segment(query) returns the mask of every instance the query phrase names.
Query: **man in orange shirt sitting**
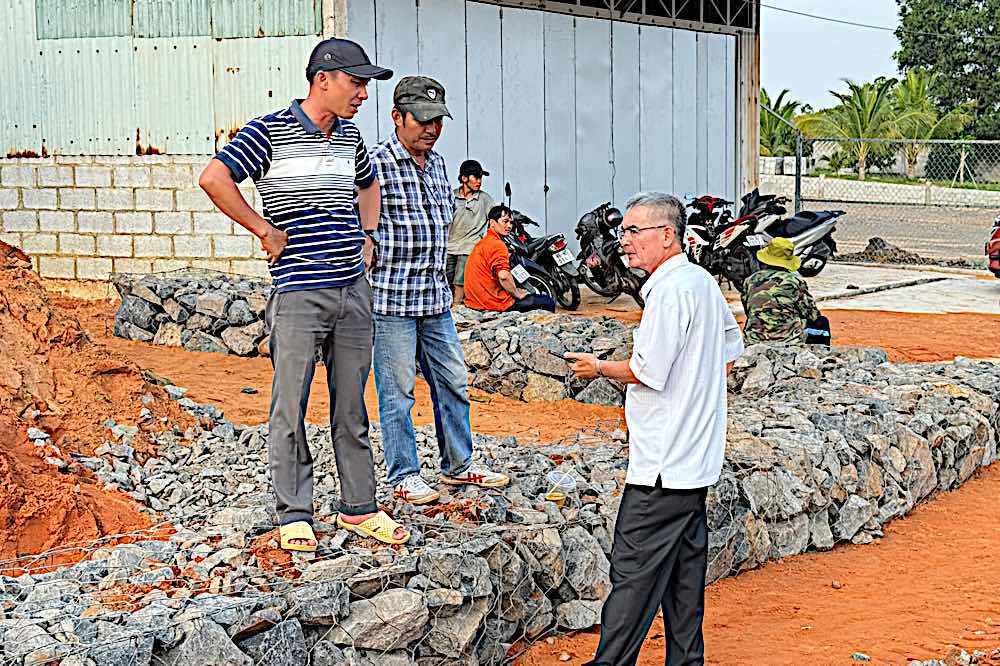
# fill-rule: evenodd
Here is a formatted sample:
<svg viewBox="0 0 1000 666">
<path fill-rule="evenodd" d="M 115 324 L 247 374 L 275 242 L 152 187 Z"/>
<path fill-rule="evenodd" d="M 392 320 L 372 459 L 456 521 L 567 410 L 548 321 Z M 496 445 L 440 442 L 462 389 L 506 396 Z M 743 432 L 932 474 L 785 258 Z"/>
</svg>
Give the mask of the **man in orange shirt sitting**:
<svg viewBox="0 0 1000 666">
<path fill-rule="evenodd" d="M 496 205 L 487 213 L 488 229 L 485 237 L 476 244 L 468 258 L 465 269 L 465 305 L 473 309 L 496 311 L 525 311 L 543 309 L 553 313 L 556 305 L 551 297 L 541 294 L 529 294 L 517 285 L 511 273 L 509 251 L 503 239 L 512 230 L 511 211 L 506 205 Z"/>
</svg>

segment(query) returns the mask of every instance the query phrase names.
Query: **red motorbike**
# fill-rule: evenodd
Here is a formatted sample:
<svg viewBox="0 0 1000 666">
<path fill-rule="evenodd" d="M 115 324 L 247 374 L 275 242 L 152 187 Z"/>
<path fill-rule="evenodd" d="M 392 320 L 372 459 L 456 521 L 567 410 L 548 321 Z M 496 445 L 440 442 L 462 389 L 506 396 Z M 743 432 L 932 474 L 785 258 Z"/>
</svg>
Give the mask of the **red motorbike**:
<svg viewBox="0 0 1000 666">
<path fill-rule="evenodd" d="M 985 249 L 987 257 L 989 270 L 997 277 L 1000 278 L 1000 215 L 995 220 L 990 239 L 986 242 Z"/>
</svg>

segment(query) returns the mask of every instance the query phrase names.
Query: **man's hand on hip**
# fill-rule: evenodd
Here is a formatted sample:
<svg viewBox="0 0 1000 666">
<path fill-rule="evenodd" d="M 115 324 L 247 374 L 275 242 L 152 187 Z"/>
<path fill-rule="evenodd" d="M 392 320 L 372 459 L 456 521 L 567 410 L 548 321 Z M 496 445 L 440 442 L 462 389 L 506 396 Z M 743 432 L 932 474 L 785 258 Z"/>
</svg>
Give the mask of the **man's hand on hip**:
<svg viewBox="0 0 1000 666">
<path fill-rule="evenodd" d="M 598 375 L 597 367 L 598 361 L 596 355 L 589 353 L 568 352 L 564 354 L 564 358 L 570 364 L 570 368 L 576 378 L 583 379 L 595 379 Z"/>
<path fill-rule="evenodd" d="M 260 238 L 262 250 L 266 251 L 268 261 L 271 265 L 275 264 L 287 245 L 288 239 L 288 234 L 272 225 L 268 225 L 267 229 L 264 234 Z"/>
</svg>

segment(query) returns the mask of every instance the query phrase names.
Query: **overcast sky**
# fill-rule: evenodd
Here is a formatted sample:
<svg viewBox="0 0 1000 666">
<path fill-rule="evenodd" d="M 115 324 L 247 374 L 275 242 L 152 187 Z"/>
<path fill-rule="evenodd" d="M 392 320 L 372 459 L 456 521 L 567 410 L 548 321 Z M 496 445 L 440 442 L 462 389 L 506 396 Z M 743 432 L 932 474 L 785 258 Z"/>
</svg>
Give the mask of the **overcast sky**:
<svg viewBox="0 0 1000 666">
<path fill-rule="evenodd" d="M 762 85 L 773 97 L 787 87 L 792 97 L 820 108 L 834 104 L 834 99 L 827 91 L 843 89 L 842 78 L 850 78 L 860 82 L 869 81 L 881 75 L 896 76 L 898 71 L 892 55 L 899 47 L 893 32 L 850 26 L 789 14 L 763 6 L 761 22 L 761 69 Z M 895 28 L 898 24 L 896 0 L 762 0 L 762 4 L 829 17 Z"/>
</svg>

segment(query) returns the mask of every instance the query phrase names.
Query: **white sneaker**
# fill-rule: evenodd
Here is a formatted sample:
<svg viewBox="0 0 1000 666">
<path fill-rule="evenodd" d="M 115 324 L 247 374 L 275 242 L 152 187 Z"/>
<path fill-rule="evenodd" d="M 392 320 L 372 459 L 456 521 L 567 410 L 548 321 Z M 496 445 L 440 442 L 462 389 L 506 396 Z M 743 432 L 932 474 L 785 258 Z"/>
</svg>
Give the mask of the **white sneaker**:
<svg viewBox="0 0 1000 666">
<path fill-rule="evenodd" d="M 494 472 L 484 465 L 474 462 L 463 472 L 455 476 L 443 475 L 439 478 L 441 483 L 452 485 L 476 485 L 487 488 L 495 488 L 504 487 L 508 485 L 510 481 L 509 477 L 503 474 Z"/>
<path fill-rule="evenodd" d="M 394 498 L 399 499 L 410 504 L 419 505 L 427 504 L 439 500 L 440 494 L 426 483 L 420 475 L 411 475 L 395 486 L 393 492 Z"/>
</svg>

